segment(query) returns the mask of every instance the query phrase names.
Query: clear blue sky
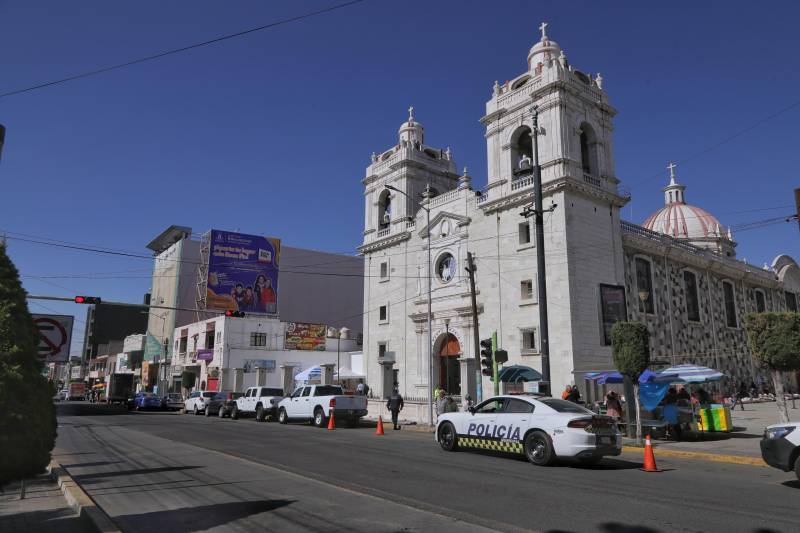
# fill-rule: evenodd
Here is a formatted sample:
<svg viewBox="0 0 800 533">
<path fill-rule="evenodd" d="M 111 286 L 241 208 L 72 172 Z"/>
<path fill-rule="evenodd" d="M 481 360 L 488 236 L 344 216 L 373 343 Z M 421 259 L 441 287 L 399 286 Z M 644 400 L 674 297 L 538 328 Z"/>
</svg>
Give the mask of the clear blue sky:
<svg viewBox="0 0 800 533">
<path fill-rule="evenodd" d="M 458 166 L 468 166 L 477 186 L 485 183 L 486 154 L 481 117 L 495 79 L 503 81 L 522 73 L 540 21 L 549 21 L 548 34 L 560 44 L 576 69 L 602 74 L 613 105 L 620 111 L 615 124 L 617 176 L 633 187 L 634 200 L 623 216 L 640 223 L 662 204 L 667 161 L 681 161 L 800 99 L 799 2 L 502 2 L 385 2 L 373 0 L 339 11 L 160 60 L 0 100 L 0 120 L 8 129 L 0 176 L 2 185 L 1 230 L 138 252 L 169 224 L 189 225 L 199 232 L 213 227 L 279 236 L 289 245 L 353 253 L 363 230 L 362 178 L 371 153 L 390 147 L 411 103 L 431 145 L 452 147 Z M 222 35 L 334 4 L 328 1 L 24 2 L 0 1 L 0 93 Z M 800 185 L 798 157 L 800 106 L 713 150 L 690 160 L 677 169 L 689 202 L 703 206 L 727 225 L 791 214 L 792 188 Z M 28 292 L 59 295 L 98 294 L 109 300 L 139 301 L 148 288 L 152 261 L 71 251 L 9 240 L 9 252 L 23 275 L 102 274 L 109 279 L 23 279 Z M 736 233 L 739 257 L 760 265 L 782 251 L 800 257 L 798 225 L 785 224 Z M 85 319 L 85 307 L 47 302 L 46 307 Z M 83 323 L 77 323 L 72 352 L 79 352 Z"/>
</svg>

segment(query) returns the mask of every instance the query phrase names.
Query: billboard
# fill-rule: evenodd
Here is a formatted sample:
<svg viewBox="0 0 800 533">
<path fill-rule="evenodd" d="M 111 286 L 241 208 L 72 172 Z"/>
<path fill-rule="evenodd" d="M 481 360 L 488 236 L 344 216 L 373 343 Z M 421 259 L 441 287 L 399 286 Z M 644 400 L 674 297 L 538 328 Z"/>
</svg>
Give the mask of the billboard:
<svg viewBox="0 0 800 533">
<path fill-rule="evenodd" d="M 69 354 L 74 317 L 65 315 L 50 315 L 32 314 L 33 320 L 37 328 L 39 335 L 38 356 L 47 363 L 54 362 L 62 363 L 69 361 Z"/>
<path fill-rule="evenodd" d="M 325 351 L 326 345 L 326 333 L 327 329 L 326 325 L 287 322 L 285 336 L 284 349 L 289 350 Z"/>
<path fill-rule="evenodd" d="M 277 314 L 278 278 L 280 258 L 280 239 L 215 230 L 211 230 L 209 243 L 206 308 L 221 310 L 238 310 L 247 313 L 267 314 L 272 315 Z"/>
<path fill-rule="evenodd" d="M 249 373 L 256 372 L 256 368 L 265 368 L 268 373 L 272 373 L 275 372 L 276 366 L 276 360 L 262 359 L 243 359 L 243 369 L 244 373 Z"/>
</svg>

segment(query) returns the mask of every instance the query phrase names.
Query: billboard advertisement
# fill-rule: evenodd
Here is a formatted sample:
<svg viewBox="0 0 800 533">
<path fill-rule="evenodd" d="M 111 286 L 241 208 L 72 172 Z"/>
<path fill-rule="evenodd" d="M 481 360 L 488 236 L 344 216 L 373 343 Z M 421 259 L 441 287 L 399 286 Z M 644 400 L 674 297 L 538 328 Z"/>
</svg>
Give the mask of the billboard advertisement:
<svg viewBox="0 0 800 533">
<path fill-rule="evenodd" d="M 327 329 L 326 325 L 287 322 L 285 336 L 284 349 L 289 350 L 325 351 L 326 343 L 326 333 Z"/>
<path fill-rule="evenodd" d="M 275 372 L 276 366 L 276 360 L 272 359 L 243 359 L 243 369 L 244 373 L 249 373 L 256 372 L 256 368 L 265 368 L 269 374 Z"/>
<path fill-rule="evenodd" d="M 208 262 L 207 291 L 206 305 L 207 309 L 228 310 L 238 310 L 247 313 L 267 314 L 272 315 L 277 314 L 278 278 L 280 258 L 280 239 L 215 230 L 210 233 L 210 244 Z"/>
<path fill-rule="evenodd" d="M 46 363 L 56 362 L 63 363 L 69 361 L 69 354 L 74 317 L 65 315 L 52 315 L 32 314 L 33 320 L 37 328 L 39 335 L 38 355 Z"/>
</svg>

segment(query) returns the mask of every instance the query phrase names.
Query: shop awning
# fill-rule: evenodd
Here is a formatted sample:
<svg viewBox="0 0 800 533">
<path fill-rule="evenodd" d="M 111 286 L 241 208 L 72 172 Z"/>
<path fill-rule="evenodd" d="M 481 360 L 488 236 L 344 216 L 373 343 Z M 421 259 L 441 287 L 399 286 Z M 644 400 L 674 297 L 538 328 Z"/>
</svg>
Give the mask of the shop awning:
<svg viewBox="0 0 800 533">
<path fill-rule="evenodd" d="M 334 377 L 337 379 L 362 379 L 366 377 L 362 374 L 356 373 L 348 367 L 344 366 L 340 368 L 339 373 L 335 373 Z"/>
</svg>

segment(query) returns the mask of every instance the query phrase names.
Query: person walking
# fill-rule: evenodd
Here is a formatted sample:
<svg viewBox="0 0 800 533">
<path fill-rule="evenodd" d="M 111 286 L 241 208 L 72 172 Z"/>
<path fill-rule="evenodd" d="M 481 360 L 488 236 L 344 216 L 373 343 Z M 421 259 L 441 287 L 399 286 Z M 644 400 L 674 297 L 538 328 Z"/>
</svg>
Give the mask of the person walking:
<svg viewBox="0 0 800 533">
<path fill-rule="evenodd" d="M 439 389 L 435 407 L 437 417 L 446 412 L 448 404 L 446 396 L 446 392 L 442 389 Z"/>
<path fill-rule="evenodd" d="M 469 394 L 465 394 L 465 395 L 462 399 L 462 411 L 467 412 L 469 411 L 470 407 L 472 407 L 473 403 L 471 396 Z"/>
<path fill-rule="evenodd" d="M 394 387 L 393 391 L 387 402 L 386 407 L 390 411 L 394 430 L 402 429 L 398 421 L 399 412 L 403 409 L 404 404 L 403 399 L 399 392 L 398 388 Z"/>
<path fill-rule="evenodd" d="M 606 396 L 606 415 L 616 419 L 622 418 L 622 406 L 619 397 L 616 392 L 612 390 Z"/>
</svg>

